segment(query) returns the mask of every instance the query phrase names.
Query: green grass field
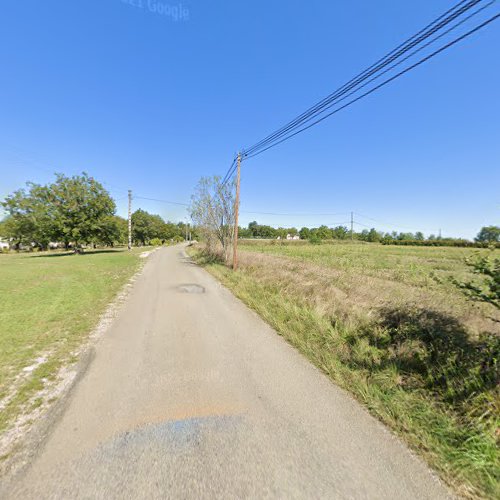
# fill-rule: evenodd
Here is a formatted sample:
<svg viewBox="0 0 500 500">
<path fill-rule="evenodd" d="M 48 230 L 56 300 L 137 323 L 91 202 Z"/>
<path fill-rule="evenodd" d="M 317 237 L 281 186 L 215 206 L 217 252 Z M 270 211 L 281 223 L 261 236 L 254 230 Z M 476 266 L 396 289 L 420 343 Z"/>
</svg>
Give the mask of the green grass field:
<svg viewBox="0 0 500 500">
<path fill-rule="evenodd" d="M 30 410 L 28 406 L 40 403 L 32 400 L 33 395 L 44 387 L 44 381 L 53 379 L 62 365 L 74 360 L 72 353 L 81 345 L 96 324 L 109 303 L 140 266 L 139 253 L 144 250 L 135 249 L 132 253 L 122 250 L 87 251 L 84 255 L 56 253 L 5 254 L 0 256 L 0 288 L 2 296 L 0 303 L 0 432 L 6 429 L 20 412 Z M 25 368 L 33 365 L 38 358 L 46 358 L 31 372 L 25 372 Z"/>
<path fill-rule="evenodd" d="M 239 297 L 257 312 L 286 339 L 338 384 L 350 391 L 376 416 L 390 427 L 426 459 L 448 484 L 462 496 L 496 498 L 500 496 L 500 460 L 499 447 L 500 401 L 498 387 L 499 334 L 500 316 L 493 306 L 470 303 L 448 278 L 474 278 L 464 263 L 464 258 L 475 250 L 443 247 L 402 247 L 349 243 L 315 245 L 291 242 L 241 241 L 240 268 L 235 274 L 225 266 L 208 260 L 198 250 L 197 259 Z"/>
</svg>

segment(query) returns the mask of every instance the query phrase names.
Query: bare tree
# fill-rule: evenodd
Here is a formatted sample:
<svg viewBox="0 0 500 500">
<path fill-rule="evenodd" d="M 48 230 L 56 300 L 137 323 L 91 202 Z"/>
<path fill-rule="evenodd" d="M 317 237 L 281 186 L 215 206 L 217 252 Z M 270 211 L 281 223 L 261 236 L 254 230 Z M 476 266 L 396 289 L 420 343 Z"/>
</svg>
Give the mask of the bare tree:
<svg viewBox="0 0 500 500">
<path fill-rule="evenodd" d="M 233 194 L 234 190 L 234 183 L 229 182 L 223 185 L 219 176 L 201 178 L 191 199 L 191 205 L 190 210 L 192 219 L 199 229 L 206 244 L 206 249 L 212 256 L 221 256 L 224 260 L 224 262 L 229 263 L 234 230 L 235 202 Z"/>
</svg>

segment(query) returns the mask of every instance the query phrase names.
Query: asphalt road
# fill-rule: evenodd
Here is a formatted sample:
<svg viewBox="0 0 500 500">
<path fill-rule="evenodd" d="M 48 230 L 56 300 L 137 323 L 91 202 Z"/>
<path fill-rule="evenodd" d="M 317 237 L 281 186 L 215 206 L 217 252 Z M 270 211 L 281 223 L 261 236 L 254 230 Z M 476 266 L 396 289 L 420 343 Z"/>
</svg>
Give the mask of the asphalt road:
<svg viewBox="0 0 500 500">
<path fill-rule="evenodd" d="M 36 458 L 1 497 L 25 499 L 122 498 L 395 498 L 444 498 L 449 494 L 424 465 L 346 393 L 335 386 L 262 321 L 203 270 L 188 261 L 181 246 L 162 249 L 151 256 L 116 321 L 95 347 L 95 356 L 84 376 L 70 393 L 64 413 L 53 426 Z"/>
</svg>

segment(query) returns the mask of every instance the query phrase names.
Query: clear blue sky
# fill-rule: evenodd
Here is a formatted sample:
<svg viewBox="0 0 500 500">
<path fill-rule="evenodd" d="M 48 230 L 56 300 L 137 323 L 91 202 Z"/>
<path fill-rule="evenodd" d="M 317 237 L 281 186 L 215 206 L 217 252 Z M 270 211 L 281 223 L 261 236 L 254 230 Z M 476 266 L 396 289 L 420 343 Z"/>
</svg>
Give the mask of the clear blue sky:
<svg viewBox="0 0 500 500">
<path fill-rule="evenodd" d="M 407 1 L 395 0 L 365 1 L 192 1 L 184 2 L 180 20 L 154 11 L 158 5 L 178 5 L 164 0 L 125 0 L 24 0 L 3 2 L 0 17 L 0 194 L 1 198 L 27 181 L 48 182 L 53 170 L 71 174 L 87 170 L 110 189 L 123 216 L 126 211 L 126 188 L 141 196 L 186 202 L 200 176 L 225 172 L 237 148 L 247 147 L 318 101 L 457 2 L 447 0 Z M 482 225 L 500 223 L 500 64 L 500 21 L 389 86 L 287 143 L 243 164 L 242 211 L 348 214 L 351 210 L 384 222 L 358 221 L 384 230 L 405 229 L 472 237 Z M 254 219 L 273 225 L 316 225 L 347 221 L 349 216 L 288 217 L 242 213 L 243 225 Z M 176 221 L 187 216 L 184 208 L 138 199 L 136 205 Z M 493 5 L 490 16 L 500 9 L 500 5 Z"/>
</svg>

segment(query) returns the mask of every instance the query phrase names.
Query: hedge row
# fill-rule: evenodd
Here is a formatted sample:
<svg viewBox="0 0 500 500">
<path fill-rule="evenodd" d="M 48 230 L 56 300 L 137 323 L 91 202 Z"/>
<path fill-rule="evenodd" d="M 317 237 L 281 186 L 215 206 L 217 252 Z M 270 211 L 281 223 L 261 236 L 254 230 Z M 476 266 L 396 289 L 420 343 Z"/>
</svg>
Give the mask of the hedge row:
<svg viewBox="0 0 500 500">
<path fill-rule="evenodd" d="M 440 240 L 382 240 L 381 243 L 385 245 L 419 246 L 452 247 L 479 248 L 488 248 L 492 246 L 496 248 L 500 248 L 500 242 L 473 242 L 465 240 L 442 239 Z"/>
</svg>

